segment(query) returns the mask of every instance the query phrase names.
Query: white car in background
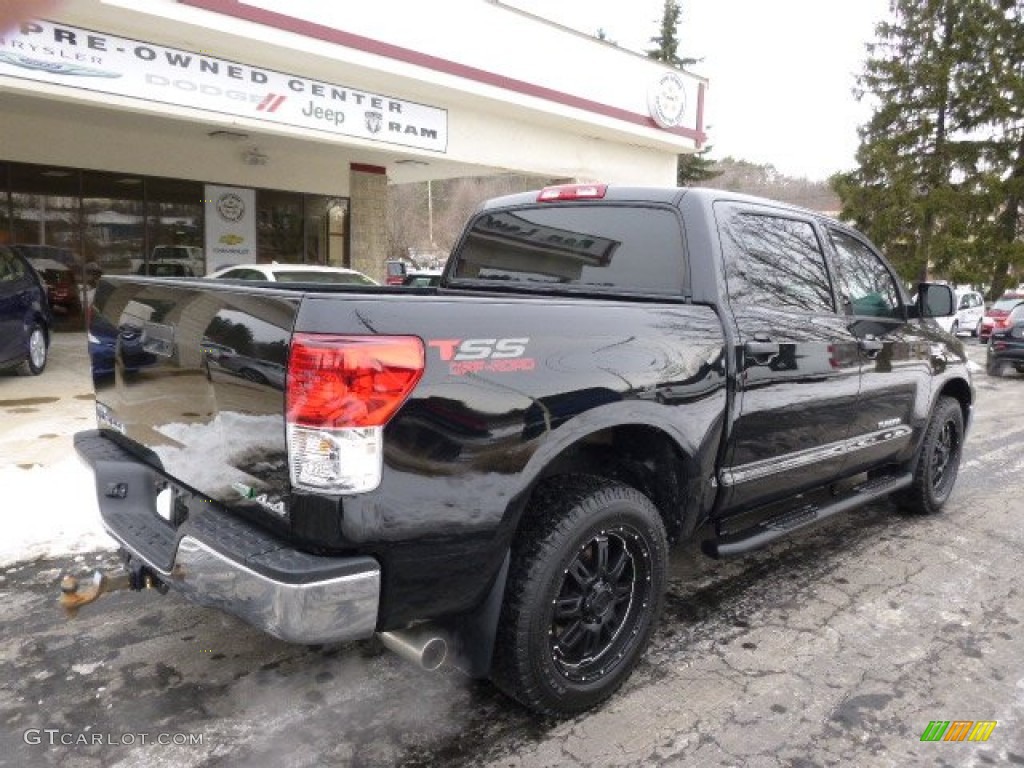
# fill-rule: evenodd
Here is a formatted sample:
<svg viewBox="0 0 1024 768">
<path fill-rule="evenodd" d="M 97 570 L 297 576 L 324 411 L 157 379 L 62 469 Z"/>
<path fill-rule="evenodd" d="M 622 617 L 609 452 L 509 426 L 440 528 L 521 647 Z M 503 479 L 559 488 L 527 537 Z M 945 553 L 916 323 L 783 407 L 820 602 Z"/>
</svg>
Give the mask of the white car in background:
<svg viewBox="0 0 1024 768">
<path fill-rule="evenodd" d="M 973 336 L 977 336 L 986 309 L 984 299 L 981 293 L 971 290 L 957 290 L 955 294 L 956 304 L 956 314 L 949 317 L 937 318 L 936 320 L 941 327 L 955 336 L 961 333 L 968 333 Z"/>
<path fill-rule="evenodd" d="M 265 264 L 243 264 L 221 268 L 206 277 L 213 279 L 231 279 L 290 283 L 309 282 L 364 286 L 374 286 L 380 284 L 362 273 L 352 269 L 317 265 L 267 263 Z"/>
</svg>

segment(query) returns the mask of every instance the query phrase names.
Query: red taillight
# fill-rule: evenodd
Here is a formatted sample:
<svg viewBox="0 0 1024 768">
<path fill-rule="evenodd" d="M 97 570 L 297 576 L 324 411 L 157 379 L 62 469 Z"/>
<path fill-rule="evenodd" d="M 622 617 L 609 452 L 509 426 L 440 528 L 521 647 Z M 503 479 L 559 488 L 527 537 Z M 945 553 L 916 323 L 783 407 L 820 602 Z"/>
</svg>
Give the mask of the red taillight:
<svg viewBox="0 0 1024 768">
<path fill-rule="evenodd" d="M 541 190 L 537 198 L 537 202 L 546 202 L 566 200 L 601 199 L 605 197 L 607 190 L 607 184 L 592 184 L 588 185 L 566 185 L 547 187 Z"/>
<path fill-rule="evenodd" d="M 424 370 L 424 350 L 422 341 L 418 337 L 348 336 L 317 334 L 295 334 L 290 351 L 287 382 L 287 419 L 290 424 L 331 429 L 384 426 L 419 382 Z"/>
</svg>

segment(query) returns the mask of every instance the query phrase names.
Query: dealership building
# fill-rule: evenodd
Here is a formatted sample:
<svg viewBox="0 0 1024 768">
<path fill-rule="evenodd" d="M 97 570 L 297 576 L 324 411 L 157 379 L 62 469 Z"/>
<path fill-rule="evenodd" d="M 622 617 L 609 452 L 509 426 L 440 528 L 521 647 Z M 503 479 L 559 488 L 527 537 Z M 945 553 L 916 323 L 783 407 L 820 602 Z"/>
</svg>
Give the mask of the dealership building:
<svg viewBox="0 0 1024 768">
<path fill-rule="evenodd" d="M 387 185 L 494 174 L 528 174 L 550 179 L 673 185 L 677 155 L 698 150 L 704 140 L 704 80 L 492 0 L 451 0 L 441 5 L 390 0 L 369 3 L 327 3 L 310 0 L 72 0 L 47 6 L 46 16 L 0 31 L 0 239 L 69 265 L 83 279 L 95 268 L 113 274 L 137 271 L 158 253 L 199 254 L 191 265 L 198 274 L 229 264 L 273 261 L 350 266 L 380 279 L 387 251 Z"/>
</svg>

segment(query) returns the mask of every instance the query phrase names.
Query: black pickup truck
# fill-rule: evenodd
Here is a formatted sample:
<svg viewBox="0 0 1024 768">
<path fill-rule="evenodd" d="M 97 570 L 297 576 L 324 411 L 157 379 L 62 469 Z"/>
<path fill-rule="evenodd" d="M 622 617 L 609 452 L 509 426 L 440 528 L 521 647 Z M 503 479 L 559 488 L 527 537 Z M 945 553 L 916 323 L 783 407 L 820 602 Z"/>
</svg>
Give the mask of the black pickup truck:
<svg viewBox="0 0 1024 768">
<path fill-rule="evenodd" d="M 814 212 L 721 191 L 575 185 L 488 201 L 472 216 L 437 288 L 363 288 L 128 277 L 104 279 L 97 290 L 91 328 L 98 429 L 76 435 L 77 452 L 94 470 L 104 525 L 123 547 L 128 584 L 172 588 L 198 603 L 223 609 L 283 640 L 309 644 L 378 637 L 385 645 L 434 668 L 449 654 L 460 669 L 487 678 L 534 711 L 561 716 L 581 711 L 610 697 L 638 661 L 660 616 L 670 543 L 700 536 L 706 555 L 740 555 L 833 515 L 886 496 L 917 513 L 940 511 L 953 489 L 975 397 L 963 347 L 931 319 L 953 314 L 952 292 L 944 285 L 920 284 L 913 302 L 892 269 L 864 236 Z M 96 574 L 90 591 L 64 585 L 68 602 L 87 603 L 115 581 Z"/>
</svg>

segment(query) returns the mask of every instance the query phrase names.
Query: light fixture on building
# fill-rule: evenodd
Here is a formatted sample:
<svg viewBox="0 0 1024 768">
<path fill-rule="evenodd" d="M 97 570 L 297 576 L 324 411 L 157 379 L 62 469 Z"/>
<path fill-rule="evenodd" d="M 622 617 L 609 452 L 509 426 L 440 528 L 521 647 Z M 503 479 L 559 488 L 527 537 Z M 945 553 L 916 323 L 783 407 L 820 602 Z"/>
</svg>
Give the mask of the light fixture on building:
<svg viewBox="0 0 1024 768">
<path fill-rule="evenodd" d="M 266 154 L 260 151 L 255 145 L 242 152 L 242 158 L 244 163 L 251 166 L 263 166 L 267 165 L 269 158 Z"/>
<path fill-rule="evenodd" d="M 425 161 L 416 159 L 408 158 L 401 159 L 395 160 L 395 164 L 398 164 L 410 166 L 426 166 L 430 164 Z"/>
</svg>

